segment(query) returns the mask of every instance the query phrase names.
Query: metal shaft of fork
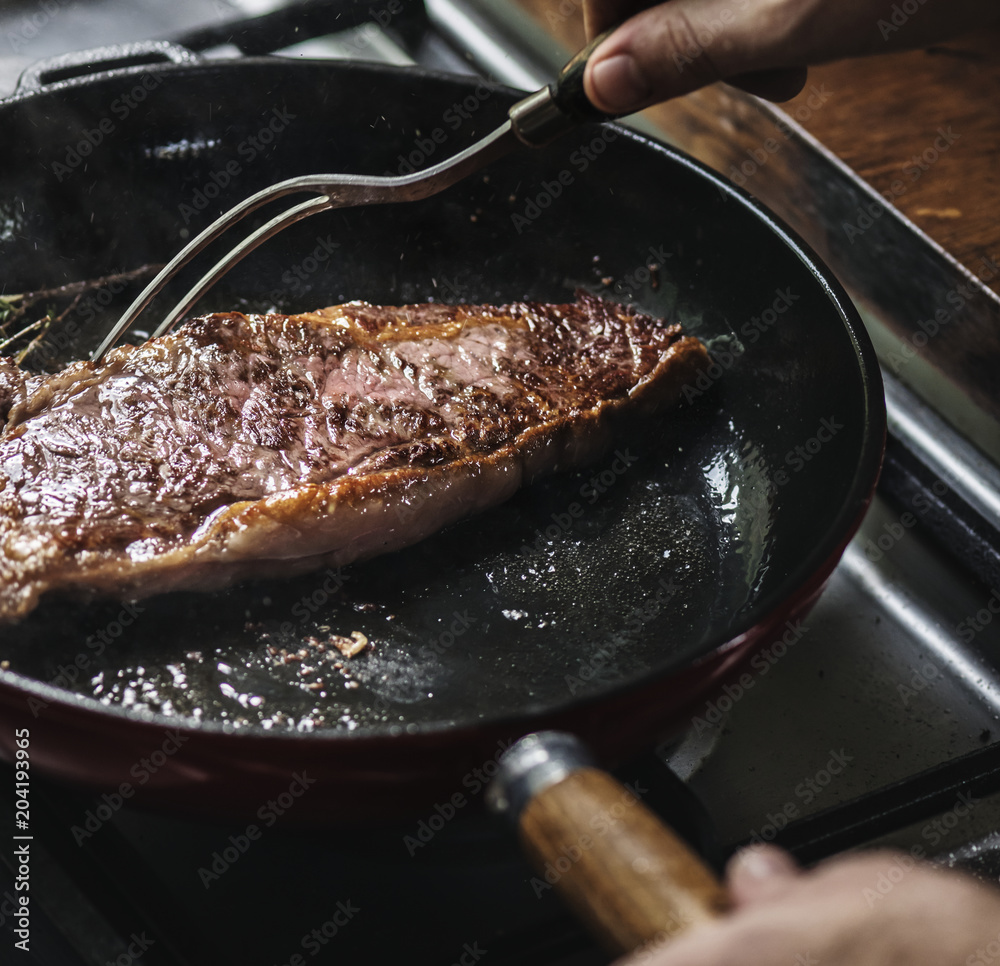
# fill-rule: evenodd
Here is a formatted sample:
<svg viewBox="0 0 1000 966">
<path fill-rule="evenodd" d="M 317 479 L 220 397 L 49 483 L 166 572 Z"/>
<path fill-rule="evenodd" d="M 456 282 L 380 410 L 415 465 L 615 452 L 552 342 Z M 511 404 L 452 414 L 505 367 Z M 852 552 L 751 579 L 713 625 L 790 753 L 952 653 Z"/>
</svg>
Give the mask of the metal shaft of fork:
<svg viewBox="0 0 1000 966">
<path fill-rule="evenodd" d="M 151 336 L 158 337 L 169 332 L 211 286 L 243 258 L 264 242 L 295 222 L 330 209 L 361 205 L 420 200 L 441 191 L 523 143 L 509 118 L 500 127 L 465 150 L 441 163 L 413 174 L 397 177 L 346 175 L 303 176 L 278 183 L 258 192 L 225 213 L 188 243 L 158 274 L 135 300 L 92 355 L 93 362 L 99 362 L 104 355 L 133 324 L 149 303 L 183 267 L 226 231 L 247 216 L 271 201 L 297 192 L 312 192 L 319 196 L 296 204 L 255 230 L 214 265 L 167 314 Z"/>
</svg>

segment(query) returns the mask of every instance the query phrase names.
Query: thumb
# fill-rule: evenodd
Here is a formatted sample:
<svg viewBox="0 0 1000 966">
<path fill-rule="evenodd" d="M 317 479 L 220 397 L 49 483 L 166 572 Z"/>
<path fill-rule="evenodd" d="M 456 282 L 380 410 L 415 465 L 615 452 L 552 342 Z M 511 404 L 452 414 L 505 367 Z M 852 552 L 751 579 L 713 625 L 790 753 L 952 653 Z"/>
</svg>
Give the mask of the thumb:
<svg viewBox="0 0 1000 966">
<path fill-rule="evenodd" d="M 758 904 L 776 899 L 796 887 L 801 872 L 795 861 L 787 852 L 774 846 L 764 845 L 749 847 L 736 854 L 727 865 L 727 882 L 733 905 L 738 907 Z"/>
<path fill-rule="evenodd" d="M 811 51 L 794 49 L 791 42 L 796 18 L 779 3 L 760 3 L 753 0 L 670 0 L 631 17 L 592 53 L 585 72 L 585 91 L 595 106 L 609 113 L 628 113 L 720 80 L 732 79 L 734 84 L 776 100 L 787 99 L 800 90 L 806 76 L 800 66 Z M 797 4 L 799 11 L 810 4 Z"/>
<path fill-rule="evenodd" d="M 846 57 L 919 47 L 954 36 L 967 29 L 997 23 L 1000 13 L 996 0 L 951 0 L 943 5 L 928 4 L 903 34 L 878 17 L 883 0 L 669 0 L 632 16 L 597 48 L 589 59 L 583 80 L 587 95 L 598 108 L 612 114 L 625 114 L 722 79 L 779 101 L 794 95 L 804 82 L 803 66 Z M 610 4 L 619 9 L 634 9 L 635 0 L 590 0 L 588 29 L 606 21 Z"/>
</svg>

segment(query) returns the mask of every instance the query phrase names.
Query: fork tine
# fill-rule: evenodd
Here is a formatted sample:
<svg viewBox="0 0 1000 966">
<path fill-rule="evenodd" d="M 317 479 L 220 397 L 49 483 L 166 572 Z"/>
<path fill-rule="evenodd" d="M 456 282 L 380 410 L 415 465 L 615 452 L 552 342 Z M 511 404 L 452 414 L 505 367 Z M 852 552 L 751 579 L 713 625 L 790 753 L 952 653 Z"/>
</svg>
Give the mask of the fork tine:
<svg viewBox="0 0 1000 966">
<path fill-rule="evenodd" d="M 394 177 L 355 175 L 309 175 L 292 178 L 263 189 L 224 213 L 181 249 L 142 292 L 107 335 L 91 358 L 97 364 L 173 276 L 206 247 L 239 221 L 268 202 L 302 190 L 317 193 L 321 196 L 296 205 L 272 219 L 232 249 L 180 301 L 157 328 L 154 337 L 167 332 L 219 278 L 249 252 L 290 224 L 327 209 L 424 199 L 443 190 L 522 143 L 508 119 L 494 131 L 447 160 L 408 175 Z"/>
<path fill-rule="evenodd" d="M 163 321 L 152 334 L 153 339 L 169 333 L 176 324 L 201 297 L 225 274 L 244 257 L 264 242 L 295 222 L 333 207 L 328 197 L 322 196 L 298 204 L 275 217 L 253 232 L 224 256 L 186 294 L 165 317 Z"/>
<path fill-rule="evenodd" d="M 222 214 L 179 251 L 143 290 L 111 330 L 91 357 L 92 361 L 99 362 L 103 356 L 132 325 L 146 307 L 172 277 L 206 247 L 239 221 L 268 202 L 296 191 L 308 190 L 312 187 L 300 184 L 300 179 L 292 179 L 271 186 L 256 193 Z"/>
</svg>

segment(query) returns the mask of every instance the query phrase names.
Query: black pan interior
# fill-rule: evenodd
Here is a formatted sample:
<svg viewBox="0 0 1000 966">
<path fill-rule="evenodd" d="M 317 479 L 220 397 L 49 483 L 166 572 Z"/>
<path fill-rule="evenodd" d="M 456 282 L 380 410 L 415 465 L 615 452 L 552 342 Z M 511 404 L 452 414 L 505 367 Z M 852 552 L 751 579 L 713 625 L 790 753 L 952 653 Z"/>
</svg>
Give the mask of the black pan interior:
<svg viewBox="0 0 1000 966">
<path fill-rule="evenodd" d="M 537 483 L 505 505 L 398 554 L 335 572 L 242 585 L 222 594 L 169 594 L 133 605 L 49 599 L 21 625 L 2 630 L 2 655 L 14 672 L 118 709 L 193 718 L 227 727 L 375 732 L 440 726 L 559 706 L 686 666 L 770 612 L 831 553 L 860 509 L 878 461 L 877 372 L 861 326 L 841 295 L 766 215 L 684 159 L 621 129 L 589 127 L 540 152 L 522 151 L 442 195 L 421 203 L 327 213 L 299 224 L 254 254 L 203 302 L 203 309 L 304 310 L 357 298 L 374 302 L 568 300 L 581 287 L 681 323 L 709 344 L 718 365 L 681 412 L 623 429 L 614 453 L 587 470 Z M 236 64 L 176 67 L 98 77 L 0 105 L 8 143 L 0 179 L 0 245 L 6 293 L 101 276 L 165 259 L 215 214 L 273 180 L 325 170 L 391 174 L 442 159 L 498 123 L 512 99 L 509 93 L 416 71 L 267 60 Z M 89 295 L 44 357 L 49 366 L 88 351 L 133 293 L 113 287 Z M 338 668 L 317 648 L 330 634 L 365 634 L 374 647 Z"/>
</svg>

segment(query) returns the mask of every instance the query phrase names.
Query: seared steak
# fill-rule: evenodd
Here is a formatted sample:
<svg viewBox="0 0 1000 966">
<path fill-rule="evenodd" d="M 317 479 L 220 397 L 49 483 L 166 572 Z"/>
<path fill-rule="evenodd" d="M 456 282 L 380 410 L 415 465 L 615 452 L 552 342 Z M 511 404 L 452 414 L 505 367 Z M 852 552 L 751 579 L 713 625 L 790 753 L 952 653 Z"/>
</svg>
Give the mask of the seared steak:
<svg viewBox="0 0 1000 966">
<path fill-rule="evenodd" d="M 10 410 L 13 406 L 24 398 L 28 378 L 27 374 L 18 368 L 12 359 L 0 356 L 0 430 L 6 422 Z"/>
<path fill-rule="evenodd" d="M 340 565 L 410 545 L 457 519 L 501 502 L 534 477 L 591 461 L 610 443 L 609 418 L 622 411 L 651 410 L 674 402 L 682 386 L 708 359 L 703 346 L 673 326 L 585 294 L 570 305 L 449 306 L 430 304 L 391 308 L 356 302 L 299 316 L 220 314 L 194 319 L 169 337 L 111 351 L 102 365 L 79 362 L 53 376 L 25 380 L 9 366 L 0 366 L 0 412 L 8 419 L 0 437 L 0 621 L 21 617 L 51 588 L 139 597 L 180 588 L 215 588 L 247 576 L 292 574 L 323 565 Z"/>
</svg>

